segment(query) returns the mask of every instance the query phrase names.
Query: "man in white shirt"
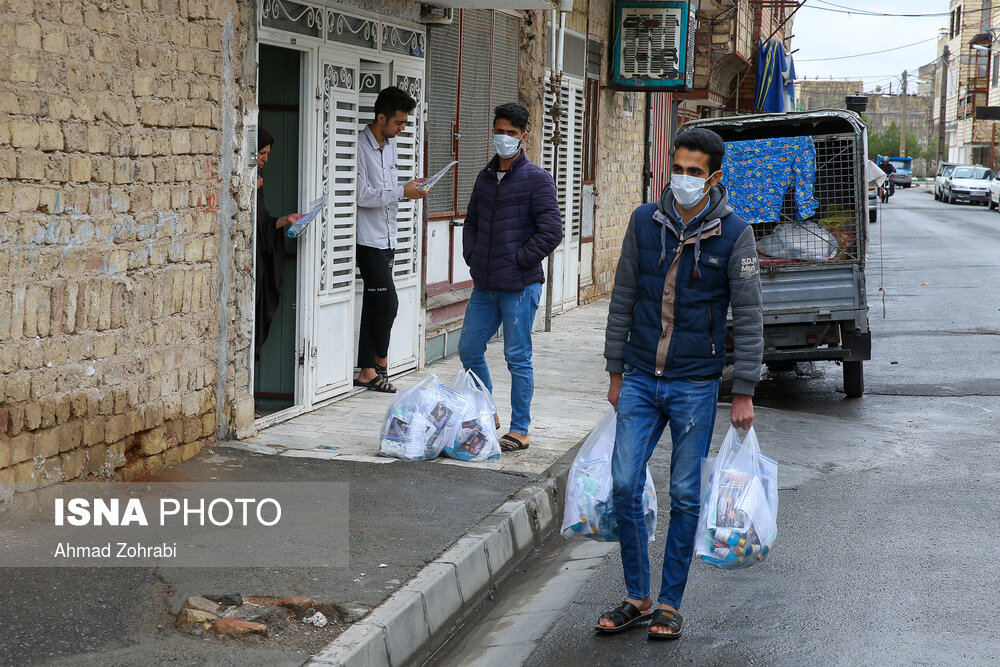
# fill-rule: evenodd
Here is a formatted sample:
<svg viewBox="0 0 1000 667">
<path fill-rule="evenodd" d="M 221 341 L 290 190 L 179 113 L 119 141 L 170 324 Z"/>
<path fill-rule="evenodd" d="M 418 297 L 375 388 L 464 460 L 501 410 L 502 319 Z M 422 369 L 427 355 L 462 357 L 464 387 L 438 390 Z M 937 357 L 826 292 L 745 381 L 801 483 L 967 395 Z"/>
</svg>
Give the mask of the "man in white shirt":
<svg viewBox="0 0 1000 667">
<path fill-rule="evenodd" d="M 416 101 L 398 87 L 387 87 L 379 93 L 374 106 L 375 119 L 362 132 L 358 142 L 356 259 L 364 286 L 358 357 L 359 376 L 353 384 L 384 393 L 393 393 L 397 390 L 387 380 L 387 358 L 391 329 L 397 313 L 398 301 L 393 280 L 392 270 L 397 237 L 397 214 L 399 199 L 422 199 L 426 194 L 419 186 L 425 179 L 417 179 L 400 186 L 398 182 L 397 152 L 393 140 L 405 127 L 409 114 L 416 106 Z"/>
</svg>

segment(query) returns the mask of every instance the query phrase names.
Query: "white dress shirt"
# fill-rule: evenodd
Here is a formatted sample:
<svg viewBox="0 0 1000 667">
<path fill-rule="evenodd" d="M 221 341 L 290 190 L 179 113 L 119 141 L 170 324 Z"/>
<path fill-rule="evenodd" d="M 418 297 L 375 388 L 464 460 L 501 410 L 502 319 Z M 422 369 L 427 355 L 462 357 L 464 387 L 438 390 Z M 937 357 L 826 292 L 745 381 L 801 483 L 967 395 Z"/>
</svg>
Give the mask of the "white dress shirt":
<svg viewBox="0 0 1000 667">
<path fill-rule="evenodd" d="M 398 183 L 397 152 L 393 141 L 387 139 L 381 148 L 368 126 L 362 131 L 358 146 L 357 183 L 357 219 L 356 240 L 357 244 L 380 249 L 395 249 L 397 240 L 397 225 L 398 201 L 404 198 L 404 186 Z"/>
</svg>

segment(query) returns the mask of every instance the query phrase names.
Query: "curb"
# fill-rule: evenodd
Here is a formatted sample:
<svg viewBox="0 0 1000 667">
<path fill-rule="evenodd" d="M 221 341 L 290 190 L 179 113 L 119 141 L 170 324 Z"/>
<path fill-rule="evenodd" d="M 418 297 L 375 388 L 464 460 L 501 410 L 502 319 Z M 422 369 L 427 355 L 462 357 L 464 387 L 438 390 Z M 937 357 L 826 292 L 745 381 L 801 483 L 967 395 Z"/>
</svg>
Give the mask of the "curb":
<svg viewBox="0 0 1000 667">
<path fill-rule="evenodd" d="M 497 582 L 505 576 L 551 533 L 560 524 L 563 504 L 562 494 L 571 464 L 582 443 L 582 439 L 535 481 L 520 490 L 420 571 L 415 577 L 364 618 L 355 623 L 311 660 L 308 665 L 355 667 L 397 667 L 405 664 L 420 653 L 429 651 L 434 640 L 447 635 L 464 616 L 484 600 Z"/>
</svg>

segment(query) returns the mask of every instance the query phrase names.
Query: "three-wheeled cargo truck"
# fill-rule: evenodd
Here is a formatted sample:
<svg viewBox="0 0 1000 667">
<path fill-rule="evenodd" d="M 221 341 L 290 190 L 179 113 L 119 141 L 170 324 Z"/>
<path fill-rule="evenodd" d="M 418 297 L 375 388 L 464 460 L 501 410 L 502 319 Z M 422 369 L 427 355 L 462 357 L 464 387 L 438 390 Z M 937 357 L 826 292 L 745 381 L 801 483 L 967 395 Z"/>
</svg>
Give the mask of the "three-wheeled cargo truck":
<svg viewBox="0 0 1000 667">
<path fill-rule="evenodd" d="M 684 127 L 703 127 L 717 132 L 728 144 L 723 183 L 729 183 L 730 199 L 737 212 L 753 222 L 758 248 L 763 294 L 764 336 L 764 361 L 772 371 L 791 370 L 797 362 L 831 360 L 843 365 L 844 390 L 848 397 L 860 397 L 864 392 L 863 363 L 872 357 L 865 278 L 865 264 L 868 241 L 867 133 L 865 124 L 856 113 L 842 109 L 693 120 Z M 749 196 L 746 189 L 755 187 L 754 175 L 748 178 L 747 167 L 779 189 L 777 205 L 772 191 L 769 206 L 757 202 L 768 201 L 767 191 Z M 768 170 L 768 160 L 791 159 L 794 183 L 781 194 L 780 189 L 787 186 L 785 167 Z M 757 161 L 746 160 L 741 167 L 729 154 L 745 154 L 749 145 L 764 147 Z M 782 157 L 782 149 L 803 153 Z"/>
</svg>

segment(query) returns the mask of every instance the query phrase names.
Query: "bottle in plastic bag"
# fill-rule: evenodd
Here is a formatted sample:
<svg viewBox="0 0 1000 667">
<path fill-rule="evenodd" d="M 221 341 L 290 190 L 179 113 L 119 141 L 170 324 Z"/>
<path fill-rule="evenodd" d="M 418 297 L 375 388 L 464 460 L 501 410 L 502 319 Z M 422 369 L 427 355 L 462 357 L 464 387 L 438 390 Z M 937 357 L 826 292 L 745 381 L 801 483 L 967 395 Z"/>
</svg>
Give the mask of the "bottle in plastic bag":
<svg viewBox="0 0 1000 667">
<path fill-rule="evenodd" d="M 567 480 L 565 492 L 566 501 L 561 532 L 565 538 L 580 537 L 609 542 L 618 541 L 617 517 L 614 509 L 612 495 L 613 485 L 611 463 L 614 450 L 617 418 L 616 412 L 610 407 L 585 441 L 573 462 Z M 656 527 L 657 503 L 655 489 L 648 467 L 642 501 L 646 529 L 649 541 L 653 541 Z"/>
<path fill-rule="evenodd" d="M 455 438 L 445 445 L 442 453 L 446 456 L 466 461 L 495 461 L 501 459 L 501 451 L 495 425 L 496 406 L 493 398 L 486 386 L 475 373 L 469 370 L 463 370 L 457 373 L 449 387 L 465 397 L 465 407 L 462 413 L 460 425 L 456 432 Z"/>
<path fill-rule="evenodd" d="M 430 375 L 397 396 L 387 412 L 381 434 L 380 451 L 382 455 L 408 460 L 428 460 L 438 457 L 445 445 L 453 441 L 465 407 L 465 398 L 458 393 L 442 385 L 436 376 Z"/>
<path fill-rule="evenodd" d="M 761 453 L 755 432 L 752 427 L 741 444 L 735 429 L 731 427 L 714 462 L 706 461 L 705 470 L 708 479 L 703 483 L 701 507 L 695 545 L 696 556 L 703 561 L 723 569 L 738 569 L 752 566 L 766 557 L 777 538 L 777 463 Z"/>
</svg>

